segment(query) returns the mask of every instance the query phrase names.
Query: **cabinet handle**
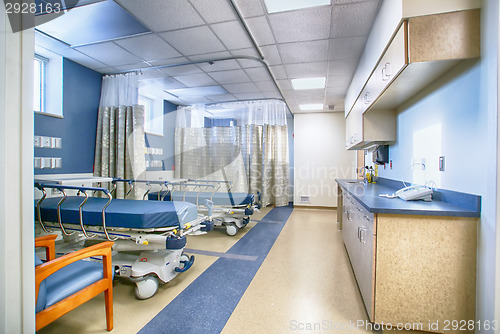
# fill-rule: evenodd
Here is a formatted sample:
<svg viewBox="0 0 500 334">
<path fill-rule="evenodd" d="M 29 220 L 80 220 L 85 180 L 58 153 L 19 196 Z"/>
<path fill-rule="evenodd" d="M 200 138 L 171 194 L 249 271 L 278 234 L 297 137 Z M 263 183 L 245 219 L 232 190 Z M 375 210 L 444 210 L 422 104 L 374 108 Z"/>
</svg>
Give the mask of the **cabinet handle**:
<svg viewBox="0 0 500 334">
<path fill-rule="evenodd" d="M 361 231 L 360 233 L 361 229 L 359 226 L 357 229 L 357 236 L 358 240 L 362 241 L 361 240 L 361 236 L 360 238 Z"/>
<path fill-rule="evenodd" d="M 356 207 L 357 211 L 359 212 L 363 211 L 358 207 Z"/>
<path fill-rule="evenodd" d="M 363 232 L 366 230 L 364 228 L 360 228 L 359 234 L 359 238 L 360 242 L 364 244 L 365 243 L 364 234 Z"/>
<path fill-rule="evenodd" d="M 368 221 L 370 221 L 370 218 L 368 216 L 364 216 L 364 219 Z"/>
<path fill-rule="evenodd" d="M 391 75 L 391 69 L 390 64 L 391 63 L 387 62 L 382 69 L 382 77 L 383 81 L 386 81 L 390 79 Z"/>
<path fill-rule="evenodd" d="M 371 101 L 369 97 L 369 93 L 370 94 L 368 91 L 366 94 L 365 92 L 364 98 L 364 102 L 365 104 L 369 104 Z"/>
</svg>

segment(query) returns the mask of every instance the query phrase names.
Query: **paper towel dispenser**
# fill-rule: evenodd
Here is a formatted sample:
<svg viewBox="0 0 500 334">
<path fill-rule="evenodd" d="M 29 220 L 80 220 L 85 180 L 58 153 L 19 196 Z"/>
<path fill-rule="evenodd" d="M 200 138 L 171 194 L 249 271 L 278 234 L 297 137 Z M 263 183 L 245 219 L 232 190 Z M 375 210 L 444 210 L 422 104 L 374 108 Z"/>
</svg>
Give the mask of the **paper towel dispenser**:
<svg viewBox="0 0 500 334">
<path fill-rule="evenodd" d="M 372 159 L 373 163 L 381 165 L 389 162 L 389 146 L 387 145 L 379 145 L 375 150 L 372 155 Z"/>
</svg>

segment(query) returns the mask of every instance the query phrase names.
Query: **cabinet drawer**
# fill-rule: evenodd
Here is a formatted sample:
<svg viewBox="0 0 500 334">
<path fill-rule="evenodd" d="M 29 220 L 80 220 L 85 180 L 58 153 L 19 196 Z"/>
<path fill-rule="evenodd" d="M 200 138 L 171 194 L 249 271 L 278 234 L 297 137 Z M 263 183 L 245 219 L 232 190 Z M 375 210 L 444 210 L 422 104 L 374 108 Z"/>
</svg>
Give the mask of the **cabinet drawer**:
<svg viewBox="0 0 500 334">
<path fill-rule="evenodd" d="M 355 210 L 358 217 L 360 227 L 366 228 L 369 231 L 374 234 L 375 231 L 374 226 L 374 214 L 369 212 L 368 210 L 363 207 L 360 203 L 356 201 L 356 205 L 354 209 Z"/>
</svg>

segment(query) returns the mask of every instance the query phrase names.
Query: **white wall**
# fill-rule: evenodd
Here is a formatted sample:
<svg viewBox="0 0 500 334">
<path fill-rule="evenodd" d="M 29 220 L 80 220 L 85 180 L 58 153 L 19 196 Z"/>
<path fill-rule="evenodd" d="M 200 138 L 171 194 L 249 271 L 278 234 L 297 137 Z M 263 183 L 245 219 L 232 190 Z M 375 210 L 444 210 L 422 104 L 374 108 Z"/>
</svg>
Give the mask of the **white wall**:
<svg viewBox="0 0 500 334">
<path fill-rule="evenodd" d="M 4 6 L 0 6 L 0 333 L 33 333 L 35 328 L 34 268 L 33 195 L 33 72 L 34 40 L 33 29 L 13 34 L 6 15 Z"/>
<path fill-rule="evenodd" d="M 345 119 L 343 113 L 308 113 L 295 115 L 294 126 L 295 133 L 294 140 L 294 205 L 337 207 L 337 189 L 336 178 L 355 178 L 356 151 L 345 151 Z M 300 203 L 300 195 L 310 195 L 310 203 Z"/>
</svg>

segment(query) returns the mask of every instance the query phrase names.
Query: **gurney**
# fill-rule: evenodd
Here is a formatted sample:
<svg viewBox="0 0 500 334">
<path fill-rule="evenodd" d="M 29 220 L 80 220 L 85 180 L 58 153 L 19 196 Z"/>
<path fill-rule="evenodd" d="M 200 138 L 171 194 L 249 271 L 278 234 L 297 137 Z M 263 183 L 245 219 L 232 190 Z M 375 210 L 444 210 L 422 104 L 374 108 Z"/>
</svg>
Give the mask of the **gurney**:
<svg viewBox="0 0 500 334">
<path fill-rule="evenodd" d="M 253 211 L 260 209 L 260 205 L 255 200 L 254 194 L 248 193 L 235 193 L 230 190 L 230 182 L 226 181 L 217 181 L 193 180 L 189 179 L 182 182 L 164 182 L 160 191 L 151 192 L 149 187 L 147 194 L 147 199 L 155 201 L 179 201 L 188 202 L 196 205 L 200 213 L 207 214 L 215 226 L 225 226 L 227 234 L 233 236 L 237 234 L 238 230 L 246 226 L 250 220 L 250 216 L 255 212 Z M 225 182 L 228 187 L 226 192 L 220 192 L 221 187 Z M 204 203 L 210 203 L 213 207 L 210 208 Z"/>
<path fill-rule="evenodd" d="M 171 280 L 179 273 L 187 271 L 193 265 L 194 257 L 183 253 L 186 242 L 186 235 L 199 233 L 207 219 L 199 214 L 195 204 L 184 202 L 166 202 L 113 199 L 109 190 L 105 188 L 81 187 L 43 183 L 34 183 L 43 195 L 36 203 L 35 218 L 44 232 L 60 231 L 64 237 L 81 236 L 81 241 L 86 245 L 104 240 L 111 240 L 115 242 L 113 248 L 113 265 L 115 276 L 127 277 L 136 284 L 135 295 L 140 299 L 150 298 L 156 293 L 159 282 L 165 283 Z M 64 196 L 47 198 L 46 188 L 58 189 Z M 79 196 L 67 196 L 65 190 L 79 190 Z M 105 197 L 90 197 L 87 192 L 102 193 Z"/>
</svg>

